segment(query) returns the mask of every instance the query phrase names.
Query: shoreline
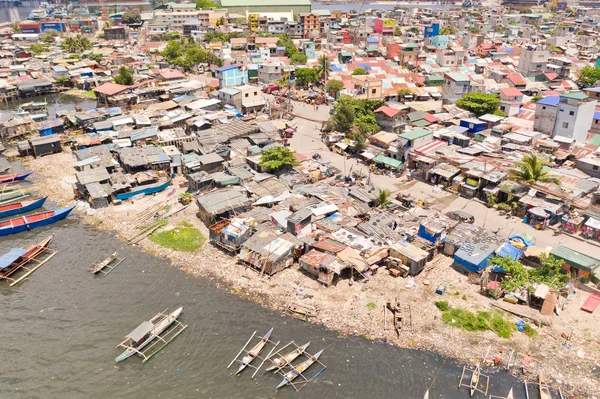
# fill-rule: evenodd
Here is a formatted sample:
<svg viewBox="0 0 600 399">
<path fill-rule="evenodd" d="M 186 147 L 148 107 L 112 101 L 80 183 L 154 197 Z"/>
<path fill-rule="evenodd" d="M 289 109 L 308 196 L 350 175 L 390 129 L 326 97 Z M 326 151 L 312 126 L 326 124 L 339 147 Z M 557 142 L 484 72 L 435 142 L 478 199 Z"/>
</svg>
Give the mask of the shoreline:
<svg viewBox="0 0 600 399">
<path fill-rule="evenodd" d="M 149 240 L 144 240 L 135 245 L 154 256 L 169 259 L 171 264 L 192 276 L 206 278 L 216 283 L 216 287 L 245 298 L 271 310 L 282 312 L 284 306 L 299 302 L 316 306 L 320 314 L 310 323 L 317 323 L 342 336 L 357 335 L 373 341 L 383 342 L 407 349 L 431 351 L 462 363 L 473 364 L 478 363 L 489 345 L 531 354 L 543 362 L 545 373 L 552 378 L 552 386 L 561 385 L 565 392 L 575 392 L 574 398 L 593 398 L 592 393 L 598 391 L 599 381 L 593 379 L 585 362 L 593 364 L 594 350 L 598 350 L 598 342 L 591 342 L 584 359 L 564 349 L 561 343 L 550 335 L 534 341 L 523 334 L 516 333 L 510 340 L 499 338 L 494 332 L 470 333 L 443 324 L 440 313 L 433 304 L 434 300 L 448 300 L 452 306 L 458 305 L 472 310 L 478 309 L 482 301 L 471 292 L 464 276 L 456 274 L 452 277 L 459 280 L 450 285 L 449 291 L 460 292 L 458 296 L 450 293 L 440 297 L 432 292 L 438 281 L 423 284 L 426 276 L 415 276 L 416 287 L 410 288 L 405 284 L 414 279 L 393 279 L 381 270 L 368 281 L 349 284 L 348 280 L 341 280 L 331 288 L 324 287 L 298 270 L 298 266 L 289 268 L 271 277 L 260 277 L 257 272 L 236 263 L 235 259 L 206 242 L 199 251 L 192 253 L 177 252 L 160 247 Z M 74 179 L 72 154 L 67 150 L 62 153 L 36 159 L 28 158 L 21 161 L 37 172 L 36 190 L 61 204 L 74 201 L 71 186 Z M 166 200 L 166 192 L 143 198 L 133 202 L 92 211 L 79 202 L 75 212 L 89 227 L 113 232 L 124 243 L 130 244 L 125 238 L 132 233 L 127 221 L 160 200 Z M 384 294 L 389 292 L 419 308 L 413 315 L 413 331 L 399 338 L 393 329 L 383 330 L 383 305 L 394 298 Z M 169 225 L 173 226 L 183 220 L 191 222 L 208 239 L 207 229 L 195 215 L 195 205 L 169 219 Z M 436 273 L 447 276 L 453 273 L 445 256 L 435 260 Z M 178 192 L 186 191 L 174 184 Z M 378 305 L 371 310 L 370 303 Z M 503 370 L 493 366 L 494 371 Z M 176 202 L 176 195 L 170 200 Z M 554 354 L 563 355 L 550 358 Z M 448 268 L 440 273 L 441 268 Z"/>
</svg>

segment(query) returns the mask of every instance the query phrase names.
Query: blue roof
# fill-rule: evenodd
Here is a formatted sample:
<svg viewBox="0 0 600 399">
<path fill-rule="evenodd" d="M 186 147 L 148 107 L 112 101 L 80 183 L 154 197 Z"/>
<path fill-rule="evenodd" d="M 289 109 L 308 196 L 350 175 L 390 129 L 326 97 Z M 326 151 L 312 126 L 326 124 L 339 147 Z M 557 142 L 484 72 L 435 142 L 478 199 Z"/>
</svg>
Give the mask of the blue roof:
<svg viewBox="0 0 600 399">
<path fill-rule="evenodd" d="M 224 66 L 217 69 L 217 71 L 221 71 L 221 72 L 234 69 L 238 69 L 238 66 L 236 65 L 227 65 L 229 66 Z"/>
<path fill-rule="evenodd" d="M 59 66 L 55 66 L 54 68 L 53 66 L 53 70 L 56 72 L 66 72 L 68 71 L 67 68 Z"/>
<path fill-rule="evenodd" d="M 598 120 L 600 119 L 600 112 L 595 112 L 594 115 L 593 119 Z"/>
<path fill-rule="evenodd" d="M 342 70 L 343 69 L 335 65 L 331 65 L 333 66 L 330 66 L 330 70 L 334 72 L 341 72 Z"/>
<path fill-rule="evenodd" d="M 551 106 L 556 106 L 559 104 L 560 98 L 559 96 L 548 96 L 543 98 L 537 102 L 539 104 Z"/>
<path fill-rule="evenodd" d="M 378 38 L 367 38 L 367 43 L 378 43 Z"/>
<path fill-rule="evenodd" d="M 10 266 L 13 262 L 17 260 L 23 255 L 27 252 L 27 250 L 20 248 L 15 248 L 10 250 L 7 254 L 0 256 L 0 268 L 6 268 Z"/>
<path fill-rule="evenodd" d="M 373 68 L 369 66 L 365 63 L 360 63 L 359 66 L 360 67 L 368 71 L 371 71 L 372 69 Z"/>
</svg>

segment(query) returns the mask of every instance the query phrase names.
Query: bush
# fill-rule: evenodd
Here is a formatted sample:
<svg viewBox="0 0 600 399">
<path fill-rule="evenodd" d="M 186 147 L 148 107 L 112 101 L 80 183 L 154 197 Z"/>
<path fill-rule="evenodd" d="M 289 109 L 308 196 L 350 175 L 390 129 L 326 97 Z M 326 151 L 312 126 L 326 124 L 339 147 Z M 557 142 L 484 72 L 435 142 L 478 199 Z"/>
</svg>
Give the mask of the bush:
<svg viewBox="0 0 600 399">
<path fill-rule="evenodd" d="M 377 304 L 373 302 L 369 302 L 366 306 L 368 309 L 373 310 L 377 308 Z"/>
<path fill-rule="evenodd" d="M 524 333 L 528 336 L 533 340 L 536 340 L 539 336 L 538 331 L 529 324 L 525 323 L 523 327 L 524 329 Z"/>
<path fill-rule="evenodd" d="M 511 322 L 506 320 L 499 314 L 495 314 L 491 321 L 491 329 L 495 332 L 502 338 L 510 338 L 513 332 L 516 328 L 515 324 Z"/>
<path fill-rule="evenodd" d="M 448 302 L 449 301 L 436 301 L 434 303 L 439 310 L 444 311 L 448 311 L 450 308 Z"/>
</svg>

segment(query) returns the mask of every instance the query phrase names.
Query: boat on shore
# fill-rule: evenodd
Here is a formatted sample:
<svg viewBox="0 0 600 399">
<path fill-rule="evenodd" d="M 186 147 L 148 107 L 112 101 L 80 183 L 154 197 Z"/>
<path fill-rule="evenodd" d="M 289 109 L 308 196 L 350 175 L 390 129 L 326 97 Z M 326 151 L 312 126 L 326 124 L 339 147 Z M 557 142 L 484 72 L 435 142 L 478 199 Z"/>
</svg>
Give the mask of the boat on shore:
<svg viewBox="0 0 600 399">
<path fill-rule="evenodd" d="M 260 341 L 254 347 L 250 349 L 240 362 L 241 364 L 236 373 L 236 375 L 242 372 L 260 353 L 269 340 L 270 337 L 273 331 L 273 328 L 271 328 Z"/>
<path fill-rule="evenodd" d="M 273 364 L 265 370 L 270 371 L 274 370 L 279 369 L 288 364 L 289 364 L 298 357 L 303 354 L 310 344 L 309 342 L 284 355 L 283 355 L 272 360 Z"/>
<path fill-rule="evenodd" d="M 161 182 L 150 184 L 137 186 L 133 187 L 130 191 L 123 193 L 114 195 L 117 200 L 125 200 L 141 194 L 148 195 L 160 192 L 166 189 L 171 184 L 172 180 L 169 180 L 165 182 Z"/>
<path fill-rule="evenodd" d="M 37 258 L 45 252 L 48 251 L 48 245 L 55 235 L 50 235 L 36 245 L 28 246 L 24 248 L 13 248 L 6 254 L 0 256 L 0 278 L 11 282 L 11 286 L 17 283 L 40 267 L 51 258 L 56 251 L 51 251 L 52 255 L 43 261 L 39 261 Z M 28 270 L 26 274 L 17 279 L 10 277 L 21 269 Z M 36 262 L 38 265 L 29 270 L 26 266 L 30 262 Z"/>
<path fill-rule="evenodd" d="M 19 214 L 31 211 L 41 207 L 44 203 L 48 197 L 39 197 L 30 200 L 15 202 L 3 205 L 0 205 L 0 219 Z"/>
<path fill-rule="evenodd" d="M 21 185 L 17 184 L 13 184 L 8 183 L 4 184 L 0 184 L 0 193 L 4 193 L 12 191 L 19 189 L 21 189 Z"/>
<path fill-rule="evenodd" d="M 117 347 L 124 347 L 125 351 L 115 358 L 115 362 L 120 362 L 125 360 L 137 353 L 141 353 L 141 350 L 149 344 L 163 332 L 173 324 L 183 311 L 183 307 L 180 307 L 166 316 L 161 312 L 148 321 L 145 321 L 125 337 L 125 340 Z"/>
<path fill-rule="evenodd" d="M 48 211 L 30 215 L 22 216 L 0 222 L 0 236 L 4 236 L 21 232 L 51 224 L 61 220 L 65 219 L 74 208 L 74 206 L 69 207 L 56 210 Z"/>
<path fill-rule="evenodd" d="M 6 192 L 0 193 L 0 204 L 13 201 L 14 200 L 27 197 L 33 189 L 17 189 L 15 190 L 8 191 Z"/>
<path fill-rule="evenodd" d="M 540 370 L 539 375 L 539 395 L 540 399 L 552 399 L 552 397 L 549 387 L 548 389 L 547 381 L 544 374 L 542 370 Z"/>
<path fill-rule="evenodd" d="M 17 181 L 21 181 L 24 180 L 34 172 L 25 172 L 27 173 L 19 174 L 11 174 L 1 175 L 0 178 L 0 184 L 3 183 L 9 183 Z"/>
<path fill-rule="evenodd" d="M 279 389 L 291 383 L 299 376 L 305 371 L 313 364 L 318 361 L 318 359 L 323 352 L 323 349 L 314 355 L 310 355 L 309 358 L 296 366 L 293 367 L 291 371 L 287 372 L 284 376 L 283 380 L 280 383 L 275 389 Z"/>
</svg>

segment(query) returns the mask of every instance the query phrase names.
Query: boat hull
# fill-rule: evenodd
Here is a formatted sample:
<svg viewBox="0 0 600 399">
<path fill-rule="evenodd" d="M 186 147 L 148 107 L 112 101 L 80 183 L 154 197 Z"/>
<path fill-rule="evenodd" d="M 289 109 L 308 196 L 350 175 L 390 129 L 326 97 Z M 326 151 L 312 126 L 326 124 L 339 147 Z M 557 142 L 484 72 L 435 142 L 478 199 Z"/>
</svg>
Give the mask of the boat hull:
<svg viewBox="0 0 600 399">
<path fill-rule="evenodd" d="M 0 183 L 8 183 L 16 181 L 20 181 L 24 180 L 34 172 L 27 172 L 29 173 L 20 174 L 16 174 L 1 176 L 0 179 Z"/>
<path fill-rule="evenodd" d="M 323 352 L 323 349 L 317 353 L 310 359 L 308 359 L 293 368 L 290 372 L 286 373 L 283 379 L 280 383 L 275 389 L 279 389 L 291 383 L 300 375 L 315 363 Z"/>
<path fill-rule="evenodd" d="M 139 186 L 134 188 L 137 189 L 126 193 L 116 194 L 115 197 L 118 200 L 125 200 L 133 197 L 140 194 L 149 195 L 157 193 L 162 191 L 171 185 L 171 180 L 166 182 L 158 185 Z"/>
<path fill-rule="evenodd" d="M 268 341 L 273 330 L 272 327 L 265 336 L 261 340 L 261 341 L 254 346 L 242 360 L 241 364 L 236 373 L 236 375 L 241 373 L 260 353 Z"/>
<path fill-rule="evenodd" d="M 2 206 L 0 206 L 0 219 L 15 215 L 22 213 L 28 212 L 39 208 L 43 205 L 47 198 L 46 196 L 41 198 L 30 201 L 24 201 L 19 204 L 23 205 L 19 207 L 13 207 L 14 204 L 10 204 Z"/>
<path fill-rule="evenodd" d="M 149 344 L 159 335 L 163 332 L 170 326 L 174 323 L 183 311 L 183 307 L 180 307 L 173 312 L 169 314 L 168 319 L 165 320 L 164 325 L 158 327 L 151 336 L 142 343 L 135 349 L 126 349 L 125 351 L 115 358 L 115 362 L 120 362 L 125 360 L 132 356 L 136 353 L 141 350 Z"/>
<path fill-rule="evenodd" d="M 11 225 L 4 227 L 0 227 L 0 236 L 4 236 L 18 233 L 32 229 L 48 225 L 64 219 L 65 219 L 74 208 L 74 206 L 70 207 L 52 211 L 53 215 L 45 218 L 33 221 L 28 221 L 27 218 L 31 219 L 39 214 L 24 216 L 18 219 L 23 220 L 22 224 L 15 225 Z M 0 222 L 1 225 L 4 222 Z"/>
<path fill-rule="evenodd" d="M 310 343 L 304 345 L 293 351 L 278 358 L 273 360 L 274 364 L 266 369 L 266 371 L 271 371 L 280 368 L 285 365 L 289 364 L 303 353 L 308 347 Z"/>
</svg>

